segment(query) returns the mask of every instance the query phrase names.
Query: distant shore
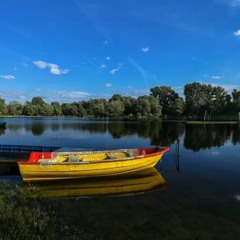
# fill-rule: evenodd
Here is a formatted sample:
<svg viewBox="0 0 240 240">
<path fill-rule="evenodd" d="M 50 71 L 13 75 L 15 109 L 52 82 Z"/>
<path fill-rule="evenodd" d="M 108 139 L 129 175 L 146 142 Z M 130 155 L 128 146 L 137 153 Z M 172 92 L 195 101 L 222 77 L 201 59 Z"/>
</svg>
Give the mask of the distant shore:
<svg viewBox="0 0 240 240">
<path fill-rule="evenodd" d="M 178 123 L 193 124 L 240 124 L 240 121 L 205 121 L 201 120 L 203 121 L 195 120 L 162 120 L 162 122 L 169 122 Z"/>
<path fill-rule="evenodd" d="M 121 118 L 116 118 L 112 119 L 106 118 L 85 117 L 80 117 L 72 116 L 74 117 L 68 116 L 25 116 L 0 116 L 0 120 L 3 118 L 37 118 L 35 119 L 42 118 L 49 118 L 62 119 L 66 118 L 67 119 L 71 118 L 76 119 L 93 120 L 101 120 L 120 121 L 131 121 L 135 122 L 142 121 L 151 121 L 155 120 L 163 122 L 172 123 L 176 123 L 195 124 L 240 124 L 240 121 L 234 120 L 210 120 L 175 120 L 157 119 L 147 119 L 147 118 L 136 120 L 135 118 L 134 120 Z"/>
</svg>

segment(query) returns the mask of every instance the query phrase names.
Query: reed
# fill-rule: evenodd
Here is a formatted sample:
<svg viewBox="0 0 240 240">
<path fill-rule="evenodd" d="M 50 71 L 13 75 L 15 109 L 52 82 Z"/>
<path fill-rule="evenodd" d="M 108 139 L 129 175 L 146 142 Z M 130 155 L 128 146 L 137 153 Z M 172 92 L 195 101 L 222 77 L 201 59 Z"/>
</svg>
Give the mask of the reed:
<svg viewBox="0 0 240 240">
<path fill-rule="evenodd" d="M 1 234 L 0 239 L 6 240 L 19 239 L 32 239 L 36 240 L 53 239 L 84 239 L 80 236 L 83 236 L 83 231 L 75 229 L 75 230 L 68 226 L 68 222 L 62 217 L 57 216 L 59 205 L 55 202 L 47 204 L 40 200 L 32 199 L 30 200 L 22 196 L 21 191 L 21 187 L 17 186 L 13 187 L 7 183 L 2 183 L 0 190 L 0 232 Z M 37 191 L 37 188 L 33 185 L 29 185 L 29 191 Z"/>
</svg>

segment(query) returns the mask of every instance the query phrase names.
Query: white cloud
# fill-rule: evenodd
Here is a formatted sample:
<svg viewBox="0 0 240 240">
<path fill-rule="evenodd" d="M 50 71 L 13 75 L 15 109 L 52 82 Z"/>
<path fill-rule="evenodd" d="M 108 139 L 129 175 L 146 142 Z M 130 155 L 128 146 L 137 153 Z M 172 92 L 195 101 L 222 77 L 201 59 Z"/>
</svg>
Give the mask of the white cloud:
<svg viewBox="0 0 240 240">
<path fill-rule="evenodd" d="M 175 92 L 179 94 L 179 96 L 184 98 L 184 93 L 183 95 L 184 90 L 184 86 L 178 86 L 176 87 L 172 87 L 172 88 Z"/>
<path fill-rule="evenodd" d="M 56 64 L 46 62 L 42 61 L 38 60 L 40 61 L 35 61 L 32 63 L 40 69 L 50 68 L 48 69 L 50 69 L 50 73 L 54 74 L 55 75 L 65 74 L 68 73 L 69 70 L 67 69 L 62 69 Z"/>
<path fill-rule="evenodd" d="M 27 99 L 27 98 L 23 93 L 13 92 L 0 92 L 0 97 L 6 100 L 12 101 L 15 100 L 23 101 Z"/>
<path fill-rule="evenodd" d="M 111 88 L 113 85 L 110 83 L 106 83 L 105 86 L 107 88 Z"/>
<path fill-rule="evenodd" d="M 103 64 L 99 67 L 102 69 L 107 68 L 107 65 Z"/>
<path fill-rule="evenodd" d="M 205 84 L 209 84 L 213 86 L 213 87 L 217 87 L 219 86 L 223 88 L 224 88 L 224 90 L 230 93 L 230 91 L 231 93 L 233 89 L 240 89 L 240 85 L 230 84 L 213 83 L 206 83 L 205 81 Z"/>
<path fill-rule="evenodd" d="M 232 7 L 236 7 L 240 6 L 240 0 L 228 0 L 230 4 Z"/>
<path fill-rule="evenodd" d="M 215 0 L 217 3 L 227 5 L 231 7 L 240 7 L 240 0 Z"/>
<path fill-rule="evenodd" d="M 107 59 L 109 62 L 110 58 L 111 57 L 106 57 L 106 61 Z"/>
<path fill-rule="evenodd" d="M 240 37 L 240 29 L 236 31 L 233 33 L 233 34 L 238 37 Z"/>
<path fill-rule="evenodd" d="M 221 76 L 216 75 L 212 76 L 212 79 L 223 79 L 225 77 Z"/>
<path fill-rule="evenodd" d="M 147 53 L 149 51 L 149 47 L 146 47 L 141 49 L 144 53 Z"/>
<path fill-rule="evenodd" d="M 138 96 L 148 95 L 150 94 L 150 90 L 148 89 L 136 89 L 128 88 L 127 93 L 127 95 L 129 95 L 135 98 L 140 97 Z"/>
<path fill-rule="evenodd" d="M 15 76 L 11 75 L 0 75 L 0 79 L 1 78 L 8 80 L 15 79 Z"/>
<path fill-rule="evenodd" d="M 37 67 L 41 69 L 45 69 L 48 65 L 49 64 L 43 61 L 34 61 L 33 64 L 37 66 Z"/>
<path fill-rule="evenodd" d="M 114 75 L 118 70 L 119 72 L 119 69 L 117 68 L 115 68 L 111 70 L 110 73 Z"/>
<path fill-rule="evenodd" d="M 118 66 L 110 71 L 111 75 L 112 73 L 113 75 L 121 69 L 121 64 L 118 65 Z"/>
<path fill-rule="evenodd" d="M 91 94 L 86 92 L 76 91 L 68 91 L 70 92 L 64 91 L 59 91 L 60 98 L 69 99 L 78 99 L 87 98 L 91 96 Z"/>
</svg>

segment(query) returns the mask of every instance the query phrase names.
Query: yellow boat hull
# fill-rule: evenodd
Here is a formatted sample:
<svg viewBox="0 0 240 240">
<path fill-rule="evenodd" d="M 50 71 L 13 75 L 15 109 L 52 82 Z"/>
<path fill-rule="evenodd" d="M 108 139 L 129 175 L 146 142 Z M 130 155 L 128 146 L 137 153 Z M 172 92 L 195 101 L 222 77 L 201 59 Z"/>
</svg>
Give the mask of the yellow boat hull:
<svg viewBox="0 0 240 240">
<path fill-rule="evenodd" d="M 150 168 L 155 166 L 162 156 L 157 155 L 143 158 L 135 159 L 120 161 L 113 161 L 109 160 L 105 161 L 91 163 L 70 163 L 60 162 L 48 164 L 49 163 L 35 164 L 19 164 L 19 168 L 24 181 L 32 181 L 51 180 L 66 179 L 81 178 L 101 176 L 109 176 L 113 175 L 124 174 L 145 169 Z"/>
</svg>

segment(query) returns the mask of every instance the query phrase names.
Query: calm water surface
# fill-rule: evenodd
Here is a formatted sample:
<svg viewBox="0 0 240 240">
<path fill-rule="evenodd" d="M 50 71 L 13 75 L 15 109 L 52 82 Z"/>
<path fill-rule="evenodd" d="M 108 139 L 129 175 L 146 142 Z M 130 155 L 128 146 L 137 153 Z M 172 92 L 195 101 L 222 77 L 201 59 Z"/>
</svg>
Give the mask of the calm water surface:
<svg viewBox="0 0 240 240">
<path fill-rule="evenodd" d="M 162 145 L 170 147 L 170 151 L 164 155 L 163 159 L 156 167 L 159 175 L 168 183 L 154 191 L 143 193 L 146 189 L 131 195 L 118 193 L 117 195 L 88 197 L 79 195 L 74 197 L 66 196 L 61 198 L 61 189 L 71 195 L 81 183 L 77 182 L 60 184 L 50 198 L 43 197 L 24 198 L 22 207 L 29 206 L 35 209 L 40 208 L 46 218 L 47 226 L 37 229 L 28 239 L 81 239 L 197 239 L 239 239 L 240 231 L 240 125 L 206 125 L 194 125 L 156 122 L 146 123 L 109 122 L 74 119 L 37 119 L 13 118 L 2 120 L 7 122 L 7 129 L 0 129 L 0 144 L 42 145 L 68 147 L 80 147 L 94 149 L 105 149 L 143 147 Z M 22 189 L 29 189 L 37 194 L 41 186 L 26 186 L 22 184 L 20 176 L 10 176 L 2 175 L 0 179 L 2 188 L 7 181 L 8 189 L 17 189 L 23 195 Z M 28 224 L 29 228 L 36 228 L 40 220 L 36 217 L 35 222 L 23 222 Z M 96 186 L 86 182 L 82 194 Z M 1 233 L 6 239 L 6 234 L 11 237 L 11 229 L 7 227 Z M 111 185 L 116 179 L 101 180 L 105 184 L 111 184 L 105 189 L 110 189 Z M 177 139 L 180 139 L 179 155 L 177 151 Z M 138 179 L 126 181 L 134 184 Z M 46 188 L 57 188 L 49 184 Z M 125 179 L 117 179 L 118 183 Z M 103 187 L 99 192 L 104 191 Z"/>
</svg>

